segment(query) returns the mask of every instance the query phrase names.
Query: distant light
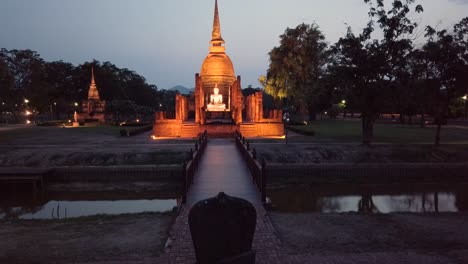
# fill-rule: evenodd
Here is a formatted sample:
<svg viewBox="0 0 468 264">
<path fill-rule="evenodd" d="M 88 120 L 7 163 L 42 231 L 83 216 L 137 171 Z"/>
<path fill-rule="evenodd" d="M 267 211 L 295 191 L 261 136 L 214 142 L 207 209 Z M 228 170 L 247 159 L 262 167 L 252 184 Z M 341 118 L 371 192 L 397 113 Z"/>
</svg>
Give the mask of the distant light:
<svg viewBox="0 0 468 264">
<path fill-rule="evenodd" d="M 462 97 L 463 100 L 467 100 L 467 95 L 466 95 Z"/>
<path fill-rule="evenodd" d="M 26 124 L 31 124 L 31 122 L 32 121 L 28 120 L 27 119 Z"/>
<path fill-rule="evenodd" d="M 156 140 L 158 138 L 154 135 L 153 135 L 150 137 L 154 140 Z"/>
<path fill-rule="evenodd" d="M 75 101 L 74 106 L 78 106 L 78 103 L 76 102 Z"/>
<path fill-rule="evenodd" d="M 4 101 L 3 103 L 2 101 L 2 105 L 5 105 Z"/>
<path fill-rule="evenodd" d="M 140 119 L 136 119 L 136 122 L 139 123 L 140 121 Z"/>
<path fill-rule="evenodd" d="M 69 123 L 71 123 L 71 120 L 68 120 Z"/>
<path fill-rule="evenodd" d="M 26 115 L 30 115 L 33 114 L 29 111 L 26 111 L 25 114 Z"/>
<path fill-rule="evenodd" d="M 327 113 L 329 112 L 324 112 L 325 115 L 329 114 Z"/>
<path fill-rule="evenodd" d="M 54 103 L 55 107 L 57 104 L 55 101 Z"/>
<path fill-rule="evenodd" d="M 26 103 L 26 104 L 30 102 L 28 99 L 24 99 L 24 103 Z"/>
<path fill-rule="evenodd" d="M 346 104 L 346 100 L 342 100 L 341 102 L 342 104 Z"/>
</svg>

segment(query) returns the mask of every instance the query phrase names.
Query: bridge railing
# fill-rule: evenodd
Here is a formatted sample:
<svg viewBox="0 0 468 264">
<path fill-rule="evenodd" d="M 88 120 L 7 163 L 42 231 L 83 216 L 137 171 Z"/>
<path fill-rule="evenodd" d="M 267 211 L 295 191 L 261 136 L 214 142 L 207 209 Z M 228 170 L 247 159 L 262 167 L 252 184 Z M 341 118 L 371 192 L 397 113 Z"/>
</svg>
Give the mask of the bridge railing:
<svg viewBox="0 0 468 264">
<path fill-rule="evenodd" d="M 199 166 L 201 158 L 205 151 L 207 145 L 208 137 L 206 129 L 205 132 L 199 136 L 195 144 L 194 149 L 190 149 L 187 160 L 183 165 L 183 171 L 182 169 L 183 177 L 183 186 L 182 203 L 186 204 L 187 198 L 187 194 L 192 183 L 193 185 L 194 175 Z"/>
<path fill-rule="evenodd" d="M 264 160 L 260 161 L 257 160 L 257 154 L 255 148 L 251 148 L 250 143 L 244 138 L 240 132 L 236 131 L 236 135 L 235 142 L 236 140 L 236 145 L 245 161 L 252 176 L 253 183 L 255 183 L 259 192 L 261 193 L 261 199 L 262 203 L 266 203 L 266 180 L 267 182 L 265 170 L 266 168 L 266 164 Z"/>
</svg>

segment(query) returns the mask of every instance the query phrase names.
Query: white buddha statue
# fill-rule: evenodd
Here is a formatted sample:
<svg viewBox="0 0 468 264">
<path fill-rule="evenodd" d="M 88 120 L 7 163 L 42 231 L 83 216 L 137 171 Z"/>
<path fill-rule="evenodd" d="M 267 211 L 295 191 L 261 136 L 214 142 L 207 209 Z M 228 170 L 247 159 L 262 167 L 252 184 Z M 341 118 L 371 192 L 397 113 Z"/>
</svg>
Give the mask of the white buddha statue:
<svg viewBox="0 0 468 264">
<path fill-rule="evenodd" d="M 226 106 L 223 102 L 223 98 L 222 94 L 219 94 L 219 89 L 216 84 L 213 90 L 214 94 L 211 94 L 210 97 L 210 101 L 208 105 L 207 106 L 207 110 L 210 111 L 224 111 L 226 107 Z"/>
</svg>

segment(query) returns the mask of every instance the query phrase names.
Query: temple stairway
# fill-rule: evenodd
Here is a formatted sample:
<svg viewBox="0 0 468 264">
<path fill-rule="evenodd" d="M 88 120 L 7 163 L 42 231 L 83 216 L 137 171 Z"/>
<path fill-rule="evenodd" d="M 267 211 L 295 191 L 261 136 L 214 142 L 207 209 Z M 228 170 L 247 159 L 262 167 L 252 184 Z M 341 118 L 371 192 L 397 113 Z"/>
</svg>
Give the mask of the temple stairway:
<svg viewBox="0 0 468 264">
<path fill-rule="evenodd" d="M 197 136 L 199 133 L 199 125 L 195 123 L 183 123 L 181 128 L 181 132 L 180 137 L 185 138 L 197 137 Z"/>
<path fill-rule="evenodd" d="M 255 124 L 253 123 L 243 123 L 241 124 L 240 125 L 240 133 L 245 137 L 254 137 L 258 136 L 257 128 Z"/>
</svg>

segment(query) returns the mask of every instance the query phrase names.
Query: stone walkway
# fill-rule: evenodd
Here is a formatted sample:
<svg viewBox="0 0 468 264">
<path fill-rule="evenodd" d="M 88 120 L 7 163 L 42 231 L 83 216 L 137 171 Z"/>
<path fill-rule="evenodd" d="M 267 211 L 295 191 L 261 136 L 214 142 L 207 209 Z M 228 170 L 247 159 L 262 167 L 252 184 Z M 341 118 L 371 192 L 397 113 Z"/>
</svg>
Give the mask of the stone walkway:
<svg viewBox="0 0 468 264">
<path fill-rule="evenodd" d="M 188 224 L 188 214 L 192 205 L 201 200 L 215 196 L 222 191 L 229 195 L 244 198 L 253 204 L 257 211 L 257 224 L 253 243 L 253 247 L 257 253 L 257 263 L 281 263 L 281 259 L 279 254 L 281 245 L 280 241 L 272 224 L 266 212 L 261 203 L 259 194 L 252 180 L 250 173 L 232 139 L 210 139 L 205 153 L 202 158 L 199 169 L 195 175 L 194 185 L 193 183 L 188 194 L 187 204 L 182 207 L 170 233 L 170 240 L 166 248 L 166 252 L 160 259 L 161 263 L 195 263 L 196 259 Z"/>
<path fill-rule="evenodd" d="M 431 264 L 454 263 L 449 259 L 443 256 L 420 254 L 412 252 L 374 252 L 328 255 L 315 255 L 305 251 L 298 254 L 293 254 L 286 252 L 268 214 L 261 204 L 259 195 L 252 182 L 250 174 L 243 160 L 232 139 L 210 139 L 191 188 L 188 195 L 188 201 L 186 205 L 182 206 L 170 232 L 170 238 L 166 246 L 165 253 L 155 261 L 149 261 L 145 263 L 195 264 L 196 259 L 188 224 L 188 216 L 190 209 L 197 201 L 214 196 L 222 190 L 229 195 L 237 196 L 249 200 L 255 207 L 257 211 L 257 224 L 252 248 L 256 251 L 256 263 L 261 264 L 288 264 L 311 263 L 344 264 L 360 263 L 365 264 L 390 264 L 394 263 L 415 264 Z M 467 254 L 463 254 L 463 263 L 467 263 L 465 258 Z"/>
</svg>

